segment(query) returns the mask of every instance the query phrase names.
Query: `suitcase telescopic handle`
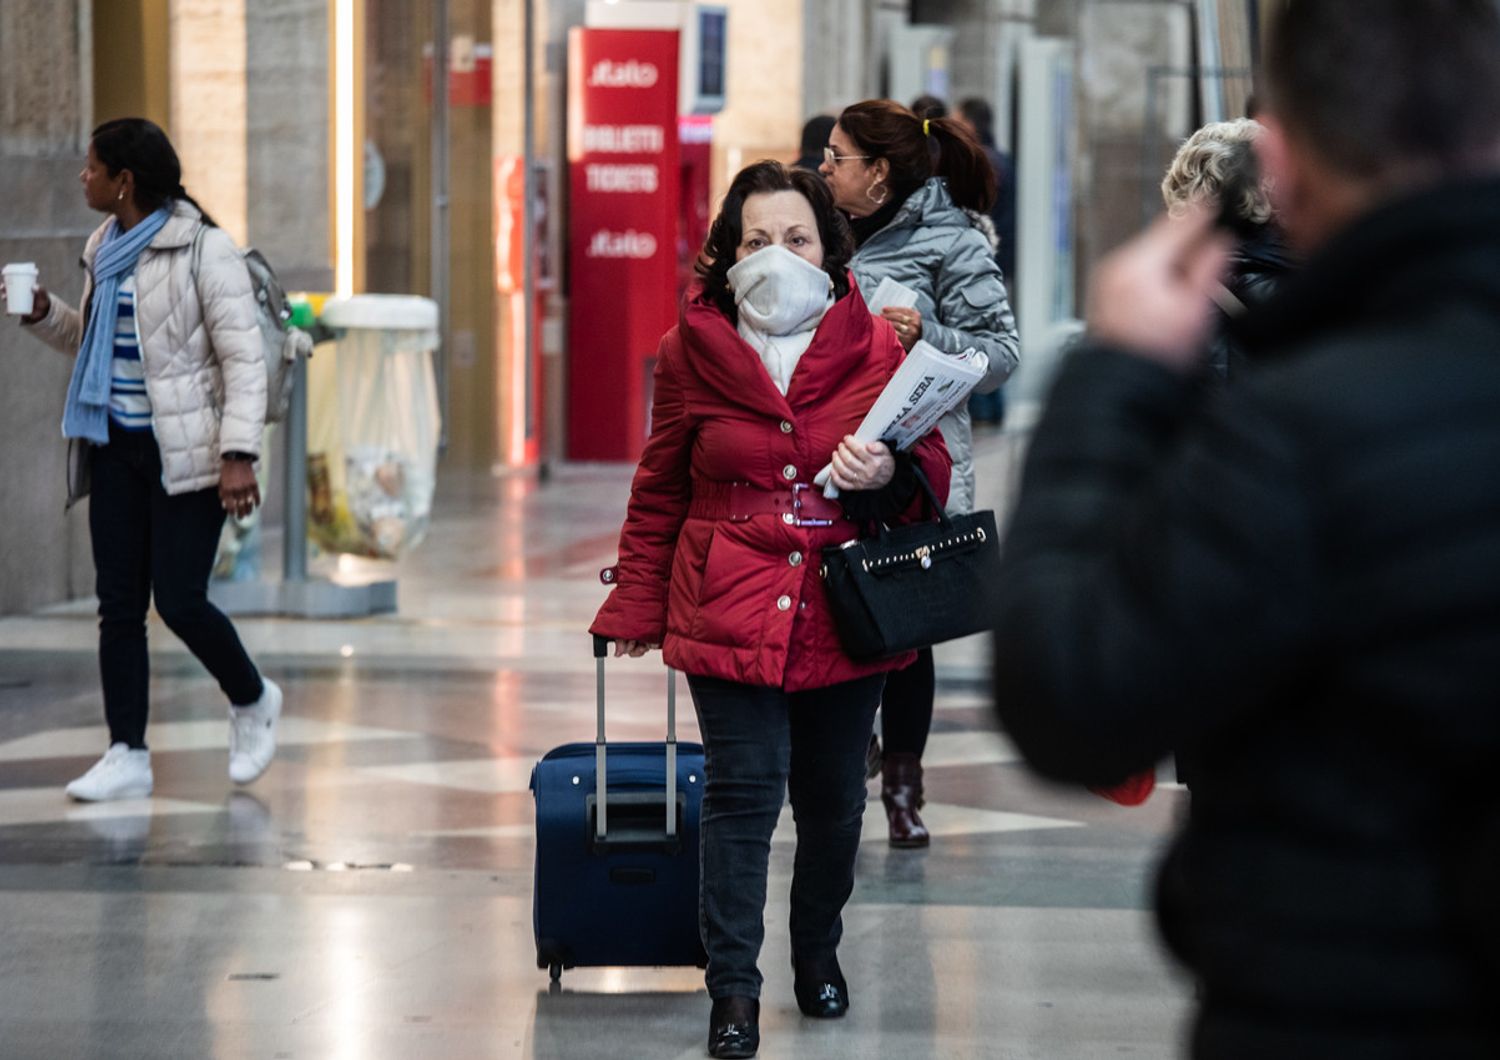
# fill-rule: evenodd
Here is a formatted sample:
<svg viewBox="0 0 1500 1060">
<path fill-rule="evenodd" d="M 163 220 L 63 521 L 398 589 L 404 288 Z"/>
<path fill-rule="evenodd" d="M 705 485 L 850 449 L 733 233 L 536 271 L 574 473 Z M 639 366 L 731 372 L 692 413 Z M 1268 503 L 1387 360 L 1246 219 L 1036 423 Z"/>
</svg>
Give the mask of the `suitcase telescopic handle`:
<svg viewBox="0 0 1500 1060">
<path fill-rule="evenodd" d="M 606 637 L 595 634 L 592 638 L 596 672 L 596 838 L 601 841 L 607 839 L 607 747 L 605 717 L 605 661 L 611 641 Z M 676 671 L 667 667 L 667 733 L 665 745 L 665 834 L 671 840 L 677 835 L 676 803 L 677 765 L 676 712 Z"/>
</svg>

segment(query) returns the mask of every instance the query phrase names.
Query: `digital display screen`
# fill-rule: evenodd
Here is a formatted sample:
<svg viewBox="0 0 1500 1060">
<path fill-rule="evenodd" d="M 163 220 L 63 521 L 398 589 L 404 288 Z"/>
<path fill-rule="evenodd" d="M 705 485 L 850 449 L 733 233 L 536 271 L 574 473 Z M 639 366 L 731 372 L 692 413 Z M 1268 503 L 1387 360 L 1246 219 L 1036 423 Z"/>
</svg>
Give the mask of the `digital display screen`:
<svg viewBox="0 0 1500 1060">
<path fill-rule="evenodd" d="M 725 90 L 725 56 L 727 45 L 727 14 L 721 10 L 703 10 L 699 16 L 699 53 L 698 94 L 703 97 L 723 97 Z"/>
</svg>

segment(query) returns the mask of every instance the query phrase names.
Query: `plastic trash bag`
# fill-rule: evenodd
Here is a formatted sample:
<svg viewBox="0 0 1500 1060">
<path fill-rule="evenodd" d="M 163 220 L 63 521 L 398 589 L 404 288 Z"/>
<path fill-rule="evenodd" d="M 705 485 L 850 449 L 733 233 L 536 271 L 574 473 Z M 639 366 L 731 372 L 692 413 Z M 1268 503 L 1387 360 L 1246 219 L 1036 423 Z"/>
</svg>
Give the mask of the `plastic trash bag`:
<svg viewBox="0 0 1500 1060">
<path fill-rule="evenodd" d="M 253 581 L 259 578 L 261 571 L 261 514 L 266 501 L 271 455 L 275 450 L 276 426 L 272 424 L 265 427 L 262 439 L 260 459 L 257 463 L 256 474 L 262 503 L 243 518 L 226 513 L 211 577 L 216 580 L 239 581 Z"/>
<path fill-rule="evenodd" d="M 326 550 L 392 560 L 409 552 L 424 538 L 430 519 L 440 435 L 440 416 L 432 353 L 438 342 L 434 327 L 383 325 L 420 325 L 428 320 L 421 304 L 432 307 L 431 320 L 435 325 L 436 305 L 427 300 L 397 296 L 360 296 L 327 306 L 321 319 L 331 327 L 348 327 L 334 345 L 331 356 L 310 360 L 309 413 L 309 537 Z M 393 302 L 415 306 L 414 315 L 390 312 Z M 347 326 L 352 321 L 370 326 Z"/>
</svg>

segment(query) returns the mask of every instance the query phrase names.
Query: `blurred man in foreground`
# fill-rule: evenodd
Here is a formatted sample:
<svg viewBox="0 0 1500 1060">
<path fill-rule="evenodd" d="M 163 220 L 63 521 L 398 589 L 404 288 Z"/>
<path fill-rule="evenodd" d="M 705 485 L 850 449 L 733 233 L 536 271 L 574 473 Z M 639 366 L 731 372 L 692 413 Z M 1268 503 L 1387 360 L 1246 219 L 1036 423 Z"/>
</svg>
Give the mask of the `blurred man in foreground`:
<svg viewBox="0 0 1500 1060">
<path fill-rule="evenodd" d="M 1195 384 L 1228 242 L 1203 215 L 1164 222 L 1102 264 L 1091 285 L 1090 342 L 1065 365 L 1034 442 L 1008 542 L 997 613 L 996 692 L 1000 717 L 1032 765 L 1070 783 L 1112 784 L 1182 746 L 1200 762 L 1189 819 L 1161 871 L 1158 899 L 1162 933 L 1203 986 L 1191 1051 L 1200 1058 L 1471 1058 L 1500 1056 L 1495 990 L 1500 948 L 1500 795 L 1492 779 L 1500 748 L 1500 12 L 1493 0 L 1292 0 L 1269 44 L 1260 152 L 1286 231 L 1309 264 L 1242 326 L 1253 359 L 1237 385 L 1217 394 Z"/>
</svg>

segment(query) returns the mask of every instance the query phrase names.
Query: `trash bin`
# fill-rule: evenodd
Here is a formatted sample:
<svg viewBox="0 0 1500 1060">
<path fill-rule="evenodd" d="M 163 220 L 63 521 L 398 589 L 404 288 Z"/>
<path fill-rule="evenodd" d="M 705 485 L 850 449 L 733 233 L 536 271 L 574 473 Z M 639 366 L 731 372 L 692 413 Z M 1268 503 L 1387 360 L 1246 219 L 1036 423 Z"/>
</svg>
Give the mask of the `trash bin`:
<svg viewBox="0 0 1500 1060">
<path fill-rule="evenodd" d="M 439 340 L 437 303 L 418 296 L 359 295 L 327 302 L 318 321 L 336 334 L 329 357 L 313 357 L 310 368 L 307 482 L 310 538 L 326 550 L 392 560 L 412 550 L 425 534 L 430 516 L 441 427 L 433 355 Z"/>
</svg>

